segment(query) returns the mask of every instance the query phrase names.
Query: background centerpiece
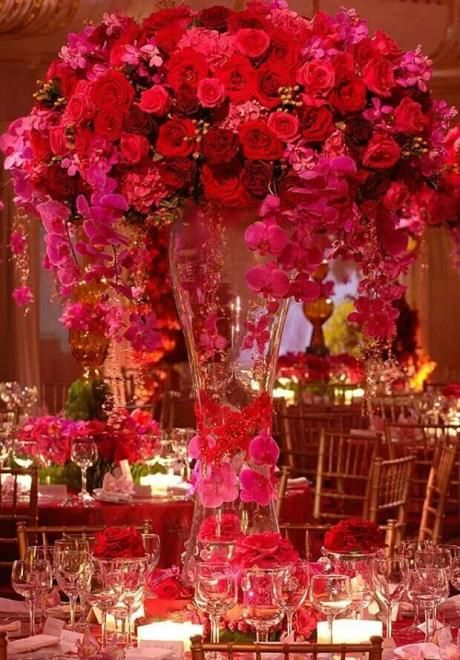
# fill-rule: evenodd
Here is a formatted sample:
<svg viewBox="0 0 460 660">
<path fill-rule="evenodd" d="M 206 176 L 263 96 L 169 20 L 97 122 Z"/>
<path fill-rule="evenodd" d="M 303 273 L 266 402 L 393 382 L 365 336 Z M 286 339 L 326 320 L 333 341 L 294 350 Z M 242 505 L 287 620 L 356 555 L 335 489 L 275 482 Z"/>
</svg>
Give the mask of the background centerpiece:
<svg viewBox="0 0 460 660">
<path fill-rule="evenodd" d="M 421 187 L 434 187 L 443 159 L 443 143 L 453 111 L 443 102 L 432 99 L 427 87 L 431 75 L 430 62 L 420 51 L 404 52 L 381 30 L 370 36 L 365 22 L 352 10 L 341 10 L 335 18 L 320 12 L 311 20 L 289 10 L 282 0 L 269 3 L 253 2 L 241 13 L 217 6 L 195 12 L 186 5 L 155 11 L 140 24 L 128 17 L 105 15 L 101 23 L 70 35 L 36 94 L 36 104 L 29 115 L 12 123 L 1 145 L 14 180 L 17 204 L 39 216 L 45 228 L 46 266 L 54 272 L 58 289 L 67 305 L 67 321 L 78 310 L 78 327 L 84 327 L 85 304 L 74 308 L 81 282 L 100 284 L 97 306 L 98 330 L 128 339 L 136 350 L 153 350 L 159 340 L 157 320 L 148 299 L 147 275 L 158 230 L 173 222 L 170 258 L 176 299 L 187 342 L 197 400 L 197 435 L 191 446 L 198 503 L 193 533 L 199 539 L 202 520 L 215 536 L 233 542 L 238 534 L 277 528 L 273 510 L 273 475 L 279 449 L 270 435 L 272 390 L 279 341 L 289 297 L 308 303 L 321 295 L 321 286 L 312 276 L 324 259 L 353 258 L 363 273 L 351 319 L 361 327 L 371 347 L 381 347 L 394 336 L 397 311 L 392 304 L 404 291 L 398 280 L 414 258 L 408 237 L 422 233 L 424 222 L 416 222 L 406 209 Z M 19 303 L 31 300 L 26 281 L 16 295 Z M 17 255 L 23 244 L 20 227 L 13 240 Z"/>
</svg>

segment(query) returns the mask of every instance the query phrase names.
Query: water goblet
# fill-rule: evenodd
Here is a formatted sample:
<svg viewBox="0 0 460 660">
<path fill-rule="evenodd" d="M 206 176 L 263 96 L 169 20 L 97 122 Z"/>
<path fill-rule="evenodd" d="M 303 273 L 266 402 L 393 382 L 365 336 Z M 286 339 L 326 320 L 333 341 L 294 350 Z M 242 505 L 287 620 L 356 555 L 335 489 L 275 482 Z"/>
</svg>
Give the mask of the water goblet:
<svg viewBox="0 0 460 660">
<path fill-rule="evenodd" d="M 267 569 L 252 568 L 241 571 L 241 586 L 243 594 L 242 615 L 246 622 L 256 630 L 256 642 L 267 642 L 269 630 L 279 624 L 284 617 L 284 613 L 276 599 L 275 592 L 275 581 L 278 574 L 281 569 Z"/>
<path fill-rule="evenodd" d="M 128 647 L 132 646 L 132 617 L 134 610 L 134 605 L 141 602 L 143 595 L 144 584 L 148 567 L 149 558 L 146 554 L 144 557 L 136 558 L 123 558 L 118 560 L 117 568 L 119 580 L 121 585 L 121 593 L 120 600 L 125 604 L 127 611 L 127 623 L 128 627 L 127 638 L 127 643 Z"/>
<path fill-rule="evenodd" d="M 49 562 L 45 562 L 39 567 L 36 565 L 30 564 L 23 560 L 17 560 L 13 562 L 11 578 L 12 584 L 14 591 L 24 597 L 29 607 L 30 627 L 30 636 L 36 635 L 36 629 L 35 616 L 37 600 L 42 590 L 51 586 L 52 582 L 52 570 Z"/>
<path fill-rule="evenodd" d="M 87 490 L 87 472 L 88 468 L 95 464 L 98 458 L 98 451 L 96 443 L 90 436 L 72 441 L 71 452 L 71 459 L 77 466 L 81 468 L 81 490 L 78 496 L 83 503 L 89 503 L 94 500 Z"/>
<path fill-rule="evenodd" d="M 415 562 L 414 562 L 416 570 L 423 568 L 437 568 L 445 570 L 450 580 L 453 561 L 453 555 L 450 547 L 446 546 L 431 545 L 430 547 L 416 553 Z M 435 604 L 433 615 L 435 621 L 437 617 L 437 604 Z"/>
<path fill-rule="evenodd" d="M 54 556 L 54 567 L 55 575 L 59 588 L 69 597 L 70 617 L 70 628 L 75 629 L 75 621 L 76 603 L 81 587 L 83 577 L 87 569 L 87 565 L 90 559 L 87 547 L 71 545 L 63 541 L 55 543 Z"/>
<path fill-rule="evenodd" d="M 90 565 L 87 601 L 90 605 L 98 607 L 102 613 L 101 640 L 103 649 L 107 647 L 107 614 L 118 602 L 122 594 L 122 587 L 118 568 L 119 566 L 119 560 L 104 559 L 94 558 Z"/>
<path fill-rule="evenodd" d="M 153 571 L 157 566 L 159 562 L 160 558 L 161 542 L 159 535 L 152 533 L 142 533 L 142 538 L 145 552 L 148 557 L 148 568 L 149 572 Z"/>
<path fill-rule="evenodd" d="M 326 615 L 329 628 L 330 642 L 333 643 L 333 622 L 337 615 L 347 610 L 352 603 L 352 591 L 350 577 L 339 574 L 318 574 L 311 577 L 310 594 L 312 605 L 322 613 Z"/>
<path fill-rule="evenodd" d="M 432 638 L 436 629 L 436 608 L 447 599 L 449 592 L 449 579 L 446 569 L 432 568 L 422 568 L 418 569 L 411 569 L 406 578 L 407 582 L 407 591 L 410 599 L 419 604 L 425 615 L 425 642 L 429 642 Z"/>
<path fill-rule="evenodd" d="M 396 603 L 400 601 L 406 590 L 406 583 L 404 578 L 406 574 L 408 564 L 406 559 L 401 558 L 376 558 L 372 560 L 372 578 L 375 591 L 377 597 L 385 606 L 387 610 L 386 631 L 386 638 L 392 638 L 392 611 Z"/>
<path fill-rule="evenodd" d="M 229 569 L 228 564 L 208 563 L 201 562 L 196 565 L 196 572 L 195 601 L 198 607 L 209 614 L 211 626 L 211 643 L 219 643 L 219 625 L 221 616 L 237 604 L 237 590 L 236 577 Z"/>
<path fill-rule="evenodd" d="M 34 546 L 28 546 L 25 551 L 24 560 L 30 565 L 35 566 L 39 569 L 48 562 L 51 569 L 51 579 L 50 583 L 45 581 L 41 590 L 38 596 L 40 613 L 39 616 L 39 625 L 41 629 L 45 623 L 46 613 L 46 600 L 53 588 L 53 547 L 46 545 L 42 546 L 36 545 Z"/>
<path fill-rule="evenodd" d="M 31 440 L 16 438 L 13 442 L 13 458 L 15 463 L 20 467 L 25 469 L 30 468 L 33 464 L 36 451 L 36 443 Z"/>
<path fill-rule="evenodd" d="M 301 606 L 307 597 L 310 581 L 310 571 L 308 562 L 304 561 L 300 561 L 295 564 L 291 565 L 275 574 L 274 586 L 276 603 L 285 611 L 287 622 L 287 634 L 291 636 L 293 629 L 293 619 L 295 611 Z"/>
</svg>

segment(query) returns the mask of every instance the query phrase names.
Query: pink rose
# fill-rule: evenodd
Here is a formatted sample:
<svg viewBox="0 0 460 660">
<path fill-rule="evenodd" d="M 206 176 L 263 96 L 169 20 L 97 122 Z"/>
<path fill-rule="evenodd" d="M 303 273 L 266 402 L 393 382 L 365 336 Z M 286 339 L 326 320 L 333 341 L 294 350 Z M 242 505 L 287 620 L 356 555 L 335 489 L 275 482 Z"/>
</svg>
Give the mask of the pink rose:
<svg viewBox="0 0 460 660">
<path fill-rule="evenodd" d="M 235 44 L 240 53 L 245 56 L 251 58 L 260 58 L 267 50 L 270 44 L 270 39 L 267 33 L 263 30 L 251 28 L 239 29 L 235 36 Z"/>
<path fill-rule="evenodd" d="M 280 111 L 277 111 L 270 114 L 268 120 L 268 126 L 275 136 L 286 142 L 293 140 L 298 135 L 299 121 L 297 117 L 289 113 Z"/>
<path fill-rule="evenodd" d="M 146 137 L 137 134 L 127 133 L 122 133 L 120 140 L 120 150 L 121 160 L 123 163 L 132 165 L 138 163 L 149 153 L 150 145 Z"/>
<path fill-rule="evenodd" d="M 160 117 L 166 115 L 170 107 L 170 97 L 166 88 L 161 85 L 155 85 L 155 86 L 143 92 L 142 92 L 139 106 L 142 110 Z"/>
<path fill-rule="evenodd" d="M 197 89 L 197 97 L 203 107 L 215 107 L 221 104 L 225 97 L 225 86 L 218 78 L 203 78 L 199 83 Z"/>
<path fill-rule="evenodd" d="M 331 90 L 335 82 L 335 71 L 330 61 L 321 61 L 318 60 L 306 63 L 297 71 L 297 82 L 304 86 L 306 93 L 310 96 L 324 96 Z"/>
</svg>

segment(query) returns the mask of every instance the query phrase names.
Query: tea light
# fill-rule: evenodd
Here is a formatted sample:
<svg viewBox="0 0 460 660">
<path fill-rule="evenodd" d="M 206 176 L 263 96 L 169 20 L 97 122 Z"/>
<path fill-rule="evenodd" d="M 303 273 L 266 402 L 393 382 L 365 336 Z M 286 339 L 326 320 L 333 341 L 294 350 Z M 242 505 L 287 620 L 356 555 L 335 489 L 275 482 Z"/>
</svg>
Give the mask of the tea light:
<svg viewBox="0 0 460 660">
<path fill-rule="evenodd" d="M 201 625 L 188 622 L 159 621 L 137 627 L 137 637 L 139 645 L 146 641 L 178 642 L 182 642 L 186 653 L 190 651 L 190 638 L 195 635 L 203 635 L 203 626 Z"/>
<path fill-rule="evenodd" d="M 140 486 L 150 486 L 151 494 L 166 494 L 171 489 L 177 489 L 182 487 L 184 483 L 180 475 L 156 473 L 157 474 L 149 474 L 140 477 Z"/>
<path fill-rule="evenodd" d="M 333 621 L 332 632 L 333 643 L 365 643 L 369 642 L 371 637 L 376 636 L 382 637 L 383 633 L 383 626 L 382 622 L 373 620 L 338 619 Z M 319 643 L 330 643 L 330 639 L 329 624 L 325 620 L 317 623 L 317 638 Z"/>
</svg>

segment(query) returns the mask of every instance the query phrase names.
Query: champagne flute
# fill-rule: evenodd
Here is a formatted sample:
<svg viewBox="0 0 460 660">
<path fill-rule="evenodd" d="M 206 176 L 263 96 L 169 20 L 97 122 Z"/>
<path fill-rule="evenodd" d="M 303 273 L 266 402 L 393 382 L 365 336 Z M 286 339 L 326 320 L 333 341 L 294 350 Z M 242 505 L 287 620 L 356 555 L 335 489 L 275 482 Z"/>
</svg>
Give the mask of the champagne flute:
<svg viewBox="0 0 460 660">
<path fill-rule="evenodd" d="M 310 598 L 313 606 L 321 612 L 326 615 L 329 627 L 330 639 L 330 643 L 333 644 L 333 622 L 337 615 L 348 609 L 352 603 L 352 591 L 350 577 L 339 574 L 318 574 L 311 577 Z"/>
<path fill-rule="evenodd" d="M 209 614 L 211 626 L 211 643 L 219 643 L 220 634 L 219 627 L 220 619 L 222 615 L 236 605 L 237 601 L 237 591 L 236 576 L 230 572 L 227 564 L 209 563 L 197 563 L 196 570 L 196 577 L 195 600 L 198 607 Z"/>
<path fill-rule="evenodd" d="M 48 545 L 40 546 L 37 545 L 33 546 L 28 546 L 25 551 L 24 560 L 32 566 L 36 566 L 39 568 L 48 562 L 51 570 L 51 579 L 49 584 L 45 581 L 39 595 L 41 614 L 40 612 L 39 623 L 40 627 L 43 627 L 46 616 L 46 599 L 53 589 L 53 547 Z"/>
<path fill-rule="evenodd" d="M 291 636 L 293 629 L 293 619 L 295 611 L 301 606 L 307 597 L 310 580 L 310 571 L 308 562 L 304 561 L 299 561 L 276 574 L 274 584 L 276 601 L 286 614 L 287 622 L 287 634 Z"/>
<path fill-rule="evenodd" d="M 62 541 L 55 544 L 54 559 L 54 567 L 56 579 L 59 587 L 69 598 L 70 616 L 70 628 L 75 629 L 75 617 L 76 603 L 81 587 L 81 581 L 85 573 L 89 559 L 89 553 L 87 547 L 83 545 L 71 545 Z"/>
<path fill-rule="evenodd" d="M 126 606 L 128 627 L 127 640 L 128 647 L 132 646 L 132 617 L 135 603 L 142 599 L 146 573 L 148 568 L 148 554 L 143 557 L 137 558 L 127 558 L 119 559 L 117 566 L 118 575 L 121 586 L 121 599 Z"/>
<path fill-rule="evenodd" d="M 407 569 L 408 565 L 407 560 L 400 558 L 376 558 L 372 560 L 372 576 L 375 592 L 379 600 L 383 602 L 387 610 L 386 633 L 387 638 L 392 638 L 392 611 L 394 606 L 402 597 L 406 590 L 406 583 L 404 577 L 407 573 Z"/>
<path fill-rule="evenodd" d="M 284 612 L 281 608 L 276 600 L 275 593 L 275 582 L 276 576 L 281 569 L 267 569 L 252 568 L 241 571 L 241 587 L 243 594 L 243 602 L 242 615 L 246 622 L 256 630 L 256 642 L 264 642 L 268 641 L 268 634 L 270 629 L 280 623 L 284 616 Z"/>
<path fill-rule="evenodd" d="M 87 490 L 87 469 L 96 463 L 98 456 L 98 451 L 96 443 L 90 436 L 85 438 L 77 439 L 72 442 L 71 451 L 71 459 L 77 466 L 81 468 L 81 479 L 82 483 L 81 487 L 81 491 L 77 497 L 85 503 L 89 503 L 94 500 Z"/>
<path fill-rule="evenodd" d="M 36 632 L 35 616 L 37 599 L 41 590 L 52 584 L 52 570 L 49 562 L 44 562 L 40 569 L 36 566 L 30 564 L 23 560 L 17 560 L 13 562 L 11 578 L 12 584 L 14 591 L 24 597 L 29 607 L 30 627 L 30 635 L 34 636 Z"/>
<path fill-rule="evenodd" d="M 150 572 L 155 570 L 158 564 L 160 559 L 161 543 L 160 536 L 156 534 L 152 533 L 142 533 L 142 538 L 145 552 L 148 557 L 148 569 Z"/>
</svg>

